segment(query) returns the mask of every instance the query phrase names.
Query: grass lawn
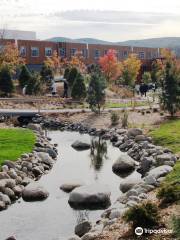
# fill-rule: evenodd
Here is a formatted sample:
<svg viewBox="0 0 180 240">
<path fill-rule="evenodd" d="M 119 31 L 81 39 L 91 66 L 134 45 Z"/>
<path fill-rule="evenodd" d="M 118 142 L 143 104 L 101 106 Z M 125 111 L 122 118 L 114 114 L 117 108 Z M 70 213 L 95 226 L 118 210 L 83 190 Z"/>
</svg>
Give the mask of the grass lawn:
<svg viewBox="0 0 180 240">
<path fill-rule="evenodd" d="M 178 120 L 171 120 L 161 124 L 160 127 L 151 131 L 150 134 L 153 138 L 155 143 L 166 147 L 170 149 L 175 153 L 180 153 L 180 119 L 176 119 Z"/>
<path fill-rule="evenodd" d="M 0 165 L 2 165 L 3 161 L 6 160 L 14 160 L 12 161 L 18 160 L 16 159 L 22 155 L 20 154 L 31 152 L 33 149 L 35 143 L 36 137 L 34 133 L 30 130 L 26 129 L 0 129 Z"/>
<path fill-rule="evenodd" d="M 159 128 L 153 130 L 150 134 L 153 138 L 155 143 L 169 148 L 170 149 L 175 153 L 180 153 L 180 120 L 172 120 L 161 124 Z M 180 180 L 180 161 L 177 161 L 174 167 L 172 172 L 169 173 L 166 177 L 159 190 L 159 194 L 161 197 L 161 199 L 166 199 L 166 201 L 170 199 L 171 202 L 179 200 L 180 192 L 180 184 L 179 186 Z"/>
</svg>

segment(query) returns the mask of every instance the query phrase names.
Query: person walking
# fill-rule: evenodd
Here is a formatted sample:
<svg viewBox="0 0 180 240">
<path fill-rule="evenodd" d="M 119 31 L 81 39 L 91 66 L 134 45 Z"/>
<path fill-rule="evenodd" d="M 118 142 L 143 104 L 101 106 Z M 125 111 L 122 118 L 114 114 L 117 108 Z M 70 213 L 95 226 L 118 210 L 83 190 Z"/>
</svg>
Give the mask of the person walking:
<svg viewBox="0 0 180 240">
<path fill-rule="evenodd" d="M 52 90 L 52 96 L 55 96 L 57 92 L 55 80 L 54 82 L 53 80 L 51 88 Z"/>
<path fill-rule="evenodd" d="M 64 84 L 64 89 L 63 98 L 68 98 L 68 83 L 65 79 Z"/>
</svg>

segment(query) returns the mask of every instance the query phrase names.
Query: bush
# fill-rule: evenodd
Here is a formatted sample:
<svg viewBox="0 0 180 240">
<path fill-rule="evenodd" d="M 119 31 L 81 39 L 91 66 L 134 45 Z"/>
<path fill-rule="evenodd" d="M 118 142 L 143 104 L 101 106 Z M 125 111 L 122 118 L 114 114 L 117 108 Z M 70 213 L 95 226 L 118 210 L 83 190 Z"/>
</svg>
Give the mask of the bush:
<svg viewBox="0 0 180 240">
<path fill-rule="evenodd" d="M 128 118 L 129 116 L 127 111 L 125 110 L 123 113 L 123 115 L 121 119 L 122 124 L 122 128 L 127 128 L 128 126 Z"/>
<path fill-rule="evenodd" d="M 0 90 L 3 94 L 3 95 L 7 96 L 13 92 L 14 88 L 14 87 L 10 71 L 8 67 L 7 66 L 3 66 L 0 71 Z"/>
<path fill-rule="evenodd" d="M 175 236 L 176 237 L 178 238 L 176 239 L 180 239 L 180 217 L 178 216 L 173 216 L 172 221 L 172 225 L 173 233 Z"/>
<path fill-rule="evenodd" d="M 29 83 L 31 77 L 31 73 L 30 72 L 26 66 L 27 65 L 23 65 L 21 69 L 21 71 L 19 77 L 19 84 L 21 88 L 22 88 Z"/>
<path fill-rule="evenodd" d="M 29 95 L 37 95 L 41 93 L 42 82 L 41 81 L 39 74 L 35 73 L 33 73 L 28 84 L 27 83 L 26 93 Z"/>
<path fill-rule="evenodd" d="M 70 71 L 68 75 L 67 73 L 68 76 L 68 80 L 67 78 L 68 81 L 68 85 L 69 83 L 70 88 L 72 88 L 74 83 L 75 83 L 76 78 L 78 74 L 78 72 L 77 68 L 74 68 L 74 66 Z"/>
<path fill-rule="evenodd" d="M 113 126 L 118 125 L 119 121 L 120 118 L 118 113 L 114 111 L 111 113 L 111 125 Z"/>
<path fill-rule="evenodd" d="M 79 100 L 84 99 L 86 96 L 86 87 L 85 85 L 83 76 L 79 73 L 78 73 L 76 77 L 75 81 L 73 85 L 71 94 L 72 98 Z"/>
<path fill-rule="evenodd" d="M 124 213 L 123 219 L 127 222 L 132 224 L 133 228 L 139 227 L 146 228 L 150 228 L 154 226 L 158 225 L 159 217 L 158 213 L 158 209 L 156 205 L 150 202 L 145 202 L 147 203 L 142 203 L 141 205 L 137 205 L 132 207 Z"/>
<path fill-rule="evenodd" d="M 180 183 L 177 182 L 176 184 L 176 182 L 172 184 L 164 183 L 160 188 L 157 194 L 157 197 L 162 200 L 162 203 L 172 203 L 177 201 L 180 200 Z"/>
</svg>

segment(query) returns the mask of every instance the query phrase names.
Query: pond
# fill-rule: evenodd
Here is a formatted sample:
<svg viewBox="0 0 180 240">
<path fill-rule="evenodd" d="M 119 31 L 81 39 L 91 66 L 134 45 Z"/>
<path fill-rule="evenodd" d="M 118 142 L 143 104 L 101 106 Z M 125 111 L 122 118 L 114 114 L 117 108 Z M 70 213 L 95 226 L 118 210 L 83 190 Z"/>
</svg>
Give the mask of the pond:
<svg viewBox="0 0 180 240">
<path fill-rule="evenodd" d="M 74 227 L 82 218 L 86 218 L 94 223 L 98 220 L 103 210 L 95 210 L 89 211 L 81 210 L 73 210 L 68 203 L 69 194 L 62 191 L 59 187 L 64 183 L 79 180 L 86 184 L 98 183 L 108 185 L 111 192 L 111 203 L 113 203 L 121 193 L 119 187 L 122 178 L 116 175 L 112 171 L 112 164 L 118 157 L 121 153 L 118 148 L 113 147 L 109 141 L 103 141 L 100 139 L 92 137 L 86 134 L 82 135 L 76 132 L 69 132 L 53 131 L 48 133 L 48 136 L 52 138 L 52 143 L 58 143 L 58 159 L 53 168 L 48 174 L 43 176 L 38 182 L 49 191 L 50 195 L 45 201 L 39 202 L 25 202 L 21 199 L 6 210 L 0 213 L 0 240 L 3 240 L 10 236 L 15 236 L 19 240 L 67 240 L 74 232 Z M 92 142 L 94 148 L 84 151 L 77 151 L 71 147 L 71 144 L 77 140 Z M 135 171 L 129 177 L 135 177 L 140 178 L 140 174 Z"/>
</svg>

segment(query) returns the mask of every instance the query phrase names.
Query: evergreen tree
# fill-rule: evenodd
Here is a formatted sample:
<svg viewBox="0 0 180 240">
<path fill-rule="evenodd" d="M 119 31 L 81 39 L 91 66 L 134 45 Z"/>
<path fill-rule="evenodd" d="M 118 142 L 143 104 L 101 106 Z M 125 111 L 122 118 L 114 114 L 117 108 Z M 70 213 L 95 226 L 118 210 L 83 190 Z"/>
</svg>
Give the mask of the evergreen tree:
<svg viewBox="0 0 180 240">
<path fill-rule="evenodd" d="M 29 95 L 37 95 L 41 93 L 42 82 L 41 81 L 40 77 L 38 73 L 32 73 L 32 75 L 30 79 L 30 80 L 27 85 L 26 92 Z"/>
<path fill-rule="evenodd" d="M 53 69 L 48 65 L 44 63 L 43 64 L 43 65 L 40 72 L 41 77 L 44 82 L 48 82 L 52 80 L 54 75 L 53 73 Z"/>
<path fill-rule="evenodd" d="M 7 66 L 3 66 L 0 71 L 0 91 L 6 96 L 7 96 L 13 92 L 14 88 L 13 82 L 12 79 L 10 70 Z"/>
<path fill-rule="evenodd" d="M 31 73 L 30 72 L 26 66 L 27 65 L 23 65 L 21 69 L 21 71 L 19 77 L 19 84 L 21 88 L 22 88 L 29 83 L 31 77 Z"/>
<path fill-rule="evenodd" d="M 67 81 L 69 77 L 70 69 L 68 68 L 66 68 L 64 72 L 64 77 Z"/>
<path fill-rule="evenodd" d="M 73 87 L 72 85 L 72 90 L 71 94 L 72 98 L 80 100 L 80 99 L 84 99 L 86 96 L 86 87 L 85 85 L 83 75 L 82 77 L 81 73 L 78 73 L 74 82 Z"/>
<path fill-rule="evenodd" d="M 100 114 L 100 110 L 102 105 L 104 104 L 105 98 L 105 92 L 106 84 L 104 76 L 103 76 L 99 70 L 92 73 L 90 82 L 88 90 L 88 96 L 87 101 L 89 104 L 89 108 L 90 106 L 91 110 Z"/>
<path fill-rule="evenodd" d="M 73 85 L 78 74 L 78 72 L 77 68 L 75 68 L 73 67 L 70 71 L 68 76 L 68 80 L 67 78 L 70 88 L 72 88 Z"/>
<path fill-rule="evenodd" d="M 180 73 L 177 69 L 175 63 L 172 61 L 167 61 L 166 64 L 164 73 L 164 77 L 162 80 L 162 88 L 161 101 L 165 110 L 166 110 L 172 115 L 170 116 L 174 116 L 175 113 L 180 110 Z"/>
</svg>

